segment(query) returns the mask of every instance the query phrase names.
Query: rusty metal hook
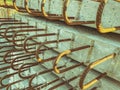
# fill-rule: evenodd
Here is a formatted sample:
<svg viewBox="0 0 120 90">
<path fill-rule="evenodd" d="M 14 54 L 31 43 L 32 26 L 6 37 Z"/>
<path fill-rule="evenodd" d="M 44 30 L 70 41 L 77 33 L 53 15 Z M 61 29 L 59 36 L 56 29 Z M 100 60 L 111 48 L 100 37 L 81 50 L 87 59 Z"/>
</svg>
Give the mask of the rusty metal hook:
<svg viewBox="0 0 120 90">
<path fill-rule="evenodd" d="M 23 32 L 21 33 L 26 32 L 33 32 L 37 31 L 38 32 L 45 31 L 45 29 L 38 29 L 34 28 L 32 29 L 28 29 L 24 30 L 26 29 L 22 30 L 19 30 L 14 33 L 12 38 L 13 42 L 14 45 L 19 47 L 23 47 L 23 45 L 21 44 L 17 44 L 15 38 L 17 38 L 18 35 L 16 34 Z M 26 39 L 21 40 L 24 41 Z M 26 35 L 26 34 L 25 33 L 25 35 Z"/>
<path fill-rule="evenodd" d="M 41 49 L 41 47 L 46 45 L 47 44 L 55 43 L 62 42 L 72 41 L 72 39 L 68 38 L 69 39 L 65 39 L 55 40 L 43 42 L 39 45 L 36 51 L 36 58 L 38 62 L 41 62 L 41 58 L 40 58 L 38 53 Z"/>
<path fill-rule="evenodd" d="M 39 65 L 40 64 L 51 61 L 52 61 L 57 57 L 52 57 L 47 59 L 46 59 L 39 63 L 40 62 L 29 63 L 23 64 L 19 69 L 19 74 L 18 72 L 19 76 L 20 77 L 24 79 L 29 78 L 30 78 L 35 74 L 27 76 L 23 76 L 21 73 L 21 69 L 22 70 L 26 68 L 28 68 Z"/>
<path fill-rule="evenodd" d="M 40 34 L 31 36 L 25 39 L 23 45 L 24 49 L 26 52 L 27 53 L 32 53 L 36 52 L 36 50 L 34 51 L 28 51 L 27 48 L 28 45 L 30 46 L 33 45 L 38 45 L 42 43 L 40 42 L 35 41 L 34 43 L 31 43 L 33 44 L 27 44 L 28 39 L 29 40 L 33 41 L 33 38 L 42 37 L 50 36 L 54 36 L 58 34 L 55 33 L 50 33 L 46 34 Z"/>
<path fill-rule="evenodd" d="M 4 80 L 9 78 L 14 75 L 18 74 L 18 70 L 17 72 L 11 73 L 7 75 L 6 75 L 0 79 L 0 83 L 2 87 L 6 87 L 12 84 L 16 84 L 15 83 L 23 81 L 24 80 L 20 80 L 10 83 L 7 84 L 3 82 Z M 27 70 L 24 70 L 21 72 L 25 71 Z"/>
<path fill-rule="evenodd" d="M 100 4 L 98 8 L 96 20 L 96 26 L 99 32 L 102 33 L 106 33 L 113 32 L 117 30 L 120 30 L 120 26 L 108 28 L 103 27 L 102 23 L 101 19 L 102 21 L 102 16 L 104 8 L 107 2 L 107 0 L 92 0 L 97 2 L 101 3 Z"/>
<path fill-rule="evenodd" d="M 67 70 L 67 71 L 79 66 L 83 64 L 84 63 L 80 63 L 74 66 L 70 67 L 67 69 L 67 68 L 62 70 L 57 69 L 57 65 L 61 58 L 64 56 L 76 51 L 82 50 L 92 47 L 90 45 L 86 45 L 86 46 L 79 47 L 68 50 L 65 51 L 59 54 L 56 59 L 53 66 L 55 72 L 59 74 L 60 73 L 62 73 L 66 71 Z"/>
<path fill-rule="evenodd" d="M 16 4 L 16 0 L 13 0 L 13 5 L 16 11 L 21 12 L 27 13 L 26 12 L 25 6 L 23 7 L 18 7 Z M 24 2 L 24 6 L 25 4 L 25 0 L 23 0 Z"/>
<path fill-rule="evenodd" d="M 6 63 L 11 63 L 11 59 L 8 59 L 6 58 L 16 56 L 19 55 L 17 56 L 25 54 L 24 49 L 19 49 L 21 50 L 15 49 L 11 49 L 13 50 L 9 50 L 8 53 L 7 51 L 3 57 L 3 61 Z M 11 56 L 11 53 L 15 53 L 13 54 Z M 18 54 L 18 52 L 19 52 L 19 53 Z M 9 60 L 9 61 L 8 62 L 8 60 Z"/>
<path fill-rule="evenodd" d="M 45 10 L 45 6 L 46 0 L 42 0 L 41 5 L 41 11 L 44 17 L 51 20 L 59 20 L 64 19 L 63 15 L 61 13 L 60 15 L 54 14 L 48 14 Z M 74 19 L 74 17 L 70 17 L 68 18 Z"/>
<path fill-rule="evenodd" d="M 13 26 L 6 28 L 5 33 L 4 31 L 4 35 L 5 39 L 9 41 L 10 42 L 11 42 L 13 41 L 9 39 L 7 33 L 8 31 L 12 29 L 14 31 L 13 29 L 18 29 L 29 28 L 33 28 L 35 26 L 24 25 L 26 26 Z M 20 36 L 23 36 L 23 34 L 20 34 Z M 10 35 L 11 39 L 13 35 Z"/>
<path fill-rule="evenodd" d="M 69 25 L 75 25 L 88 24 L 95 24 L 95 21 L 76 21 L 72 19 L 69 18 L 67 14 L 67 10 L 70 0 L 65 0 L 64 5 L 63 14 L 65 22 Z"/>
<path fill-rule="evenodd" d="M 32 86 L 32 82 L 35 77 L 39 75 L 45 74 L 53 71 L 55 69 L 52 68 L 50 69 L 48 69 L 44 71 L 38 72 L 37 73 L 32 75 L 29 81 L 29 87 L 33 87 L 35 86 Z M 63 68 L 65 66 L 61 66 L 58 68 Z M 53 81 L 50 83 L 49 84 L 53 83 Z M 58 80 L 58 79 L 57 78 L 57 80 Z M 55 81 L 56 81 L 56 80 L 55 79 Z M 48 83 L 47 84 L 48 86 Z M 46 85 L 45 84 L 45 86 L 46 86 Z M 42 87 L 43 89 L 43 86 Z"/>
<path fill-rule="evenodd" d="M 37 16 L 42 16 L 42 13 L 40 11 L 36 11 L 33 9 L 29 9 L 28 2 L 30 0 L 25 0 L 25 6 L 26 10 L 30 15 Z"/>
<path fill-rule="evenodd" d="M 90 87 L 100 80 L 102 78 L 105 76 L 106 76 L 107 73 L 105 73 L 107 72 L 103 73 L 94 79 L 90 81 L 86 84 L 84 86 L 84 82 L 87 75 L 89 71 L 95 67 L 96 66 L 108 60 L 110 60 L 110 59 L 115 57 L 115 53 L 108 55 L 94 62 L 90 63 L 86 69 L 84 71 L 80 77 L 81 77 L 80 80 L 79 85 L 82 90 L 88 89 Z"/>
<path fill-rule="evenodd" d="M 13 9 L 13 3 L 11 0 L 12 4 L 12 5 L 9 5 L 7 4 L 7 0 L 4 0 L 4 6 L 5 8 L 9 8 Z"/>
<path fill-rule="evenodd" d="M 3 3 L 5 4 L 1 5 L 0 6 L 1 7 L 10 8 L 14 8 L 13 7 L 12 5 L 8 5 L 7 2 L 7 0 L 3 0 Z"/>
</svg>

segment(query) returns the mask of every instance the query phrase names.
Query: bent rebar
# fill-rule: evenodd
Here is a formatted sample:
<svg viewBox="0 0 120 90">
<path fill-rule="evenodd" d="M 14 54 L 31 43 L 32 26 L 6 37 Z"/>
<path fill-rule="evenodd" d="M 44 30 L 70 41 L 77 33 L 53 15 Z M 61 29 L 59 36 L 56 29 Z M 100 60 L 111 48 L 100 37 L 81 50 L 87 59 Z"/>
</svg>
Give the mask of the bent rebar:
<svg viewBox="0 0 120 90">
<path fill-rule="evenodd" d="M 39 62 L 32 63 L 28 63 L 24 64 L 19 68 L 19 73 L 18 71 L 19 77 L 21 77 L 23 79 L 30 78 L 33 76 L 31 75 L 27 76 L 23 76 L 21 73 L 21 69 L 22 70 L 26 68 L 28 68 L 39 65 L 40 64 L 51 61 L 52 61 L 57 57 L 53 57 L 46 59 L 39 63 Z"/>
<path fill-rule="evenodd" d="M 69 25 L 75 25 L 88 24 L 95 24 L 95 21 L 76 21 L 72 19 L 69 18 L 67 14 L 67 10 L 70 0 L 65 0 L 64 5 L 63 14 L 65 22 Z"/>
<path fill-rule="evenodd" d="M 85 79 L 89 71 L 95 67 L 96 66 L 111 59 L 115 57 L 115 53 L 111 54 L 100 59 L 96 61 L 89 64 L 80 77 L 79 85 L 82 90 L 88 89 L 90 87 L 96 83 L 102 78 L 108 74 L 106 73 L 107 72 L 103 73 L 94 79 L 90 81 L 86 84 L 84 84 Z"/>
<path fill-rule="evenodd" d="M 45 31 L 45 29 L 38 29 L 32 28 L 34 29 L 28 29 L 24 30 L 26 29 L 22 30 L 19 30 L 14 33 L 12 38 L 13 42 L 14 45 L 19 47 L 23 47 L 23 45 L 21 44 L 17 44 L 15 38 L 17 38 L 18 35 L 16 34 L 23 32 L 21 33 L 26 32 L 38 32 Z M 21 40 L 24 41 L 26 39 Z"/>
<path fill-rule="evenodd" d="M 120 26 L 113 27 L 109 28 L 111 27 L 107 28 L 103 27 L 102 22 L 102 17 L 103 11 L 108 0 L 92 0 L 97 2 L 101 3 L 100 4 L 98 8 L 96 20 L 96 26 L 99 32 L 102 33 L 106 33 L 113 32 L 117 30 L 120 30 Z"/>
<path fill-rule="evenodd" d="M 42 37 L 50 36 L 54 36 L 58 34 L 55 33 L 50 33 L 46 34 L 40 34 L 31 36 L 25 39 L 23 45 L 24 49 L 26 52 L 27 53 L 33 53 L 37 51 L 28 51 L 27 48 L 28 45 L 37 45 L 41 44 L 41 42 L 37 42 L 37 41 L 31 44 L 27 44 L 28 39 L 29 40 L 32 40 L 33 42 L 33 38 Z"/>
<path fill-rule="evenodd" d="M 27 13 L 25 12 L 27 12 L 25 8 L 26 7 L 18 7 L 16 4 L 16 0 L 13 0 L 13 5 L 16 11 L 21 12 Z M 25 4 L 25 0 L 23 0 L 24 2 L 24 6 Z"/>
<path fill-rule="evenodd" d="M 29 9 L 28 2 L 30 0 L 25 0 L 25 8 L 27 12 L 31 15 L 36 16 L 42 16 L 42 13 L 40 11 L 36 11 L 33 9 Z"/>
<path fill-rule="evenodd" d="M 54 90 L 59 87 L 66 84 L 67 83 L 69 83 L 73 81 L 79 77 L 79 75 L 77 76 L 75 76 L 69 79 L 58 84 L 48 89 L 50 90 Z"/>
<path fill-rule="evenodd" d="M 61 70 L 57 69 L 57 65 L 61 58 L 64 56 L 76 51 L 82 50 L 92 47 L 90 45 L 86 45 L 86 46 L 79 47 L 68 50 L 65 51 L 59 54 L 55 60 L 53 67 L 55 72 L 59 74 L 60 73 L 66 72 L 64 71 L 67 69 L 63 70 L 65 69 Z M 78 65 L 75 66 L 79 66 L 79 64 L 81 64 L 80 65 L 84 63 L 79 63 Z M 68 69 L 69 70 L 74 68 L 75 67 Z"/>
<path fill-rule="evenodd" d="M 46 0 L 42 0 L 41 5 L 41 11 L 44 17 L 51 20 L 59 20 L 64 19 L 63 15 L 61 13 L 60 15 L 54 14 L 48 14 L 45 10 L 45 6 Z M 74 19 L 74 17 L 70 17 L 68 18 Z"/>
</svg>

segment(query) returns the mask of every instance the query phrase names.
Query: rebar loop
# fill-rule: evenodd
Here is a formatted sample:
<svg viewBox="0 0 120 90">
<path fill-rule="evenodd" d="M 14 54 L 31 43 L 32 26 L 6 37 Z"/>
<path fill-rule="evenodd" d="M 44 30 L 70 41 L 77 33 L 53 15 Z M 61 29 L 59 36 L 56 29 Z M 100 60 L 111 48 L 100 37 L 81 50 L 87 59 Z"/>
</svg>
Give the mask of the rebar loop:
<svg viewBox="0 0 120 90">
<path fill-rule="evenodd" d="M 88 24 L 95 24 L 95 21 L 77 21 L 79 20 L 75 21 L 74 19 L 70 19 L 67 14 L 67 9 L 70 2 L 70 0 L 65 0 L 64 5 L 63 13 L 64 19 L 64 21 L 69 25 L 75 25 Z"/>
<path fill-rule="evenodd" d="M 21 51 L 22 53 L 18 53 L 17 55 L 19 56 L 17 56 L 10 61 L 5 60 L 6 62 L 11 63 L 11 68 L 14 70 L 19 70 L 20 65 L 19 67 L 17 67 L 15 66 L 16 62 L 19 63 L 17 62 L 25 61 L 29 61 L 30 59 L 34 59 L 35 58 L 35 54 L 34 53 L 28 54 L 25 53 L 24 49 L 20 50 L 15 50 L 13 53 L 16 53 Z M 47 50 L 50 50 L 48 49 L 42 49 L 42 53 L 43 52 Z M 7 58 L 8 54 L 6 54 L 6 56 Z M 12 52 L 11 50 L 9 53 Z M 42 54 L 40 51 L 39 54 L 41 53 Z M 28 48 L 31 49 L 33 48 Z M 22 51 L 23 51 L 24 52 L 22 52 Z M 15 54 L 15 55 L 16 55 L 17 54 Z M 5 58 L 5 59 L 6 59 L 6 58 Z"/>
<path fill-rule="evenodd" d="M 60 73 L 62 73 L 77 67 L 83 64 L 84 63 L 79 63 L 77 64 L 62 70 L 59 70 L 57 67 L 58 64 L 61 58 L 64 56 L 74 52 L 86 49 L 92 47 L 90 45 L 86 45 L 86 46 L 79 47 L 68 50 L 65 51 L 59 54 L 55 60 L 53 67 L 55 72 L 59 74 Z"/>
<path fill-rule="evenodd" d="M 16 29 L 24 29 L 25 28 L 29 29 L 29 28 L 33 28 L 34 26 L 25 25 L 25 26 L 11 26 L 11 27 L 6 28 L 5 32 L 4 32 L 4 36 L 6 40 L 8 40 L 9 42 L 12 42 L 12 39 L 9 39 L 12 38 L 13 35 L 10 35 L 8 33 L 9 30 L 12 30 L 14 32 L 16 31 Z M 19 34 L 18 36 L 24 36 L 24 34 Z M 13 33 L 10 33 L 13 34 Z M 9 37 L 11 37 L 9 38 Z"/>
<path fill-rule="evenodd" d="M 18 71 L 11 73 L 4 76 L 0 79 L 0 83 L 2 87 L 0 87 L 0 88 L 7 87 L 9 85 L 17 83 L 22 81 L 24 80 L 20 79 L 16 81 L 9 83 L 11 82 L 5 83 L 7 82 L 3 82 L 5 81 L 3 80 L 10 79 L 10 77 L 11 77 L 18 74 Z M 22 71 L 20 72 L 27 71 L 27 69 Z"/>
<path fill-rule="evenodd" d="M 36 58 L 38 62 L 41 62 L 43 60 L 39 57 L 39 53 L 38 53 L 41 49 L 41 47 L 46 45 L 47 44 L 55 43 L 66 42 L 74 40 L 69 38 L 67 39 L 54 40 L 45 42 L 43 42 L 40 44 L 39 45 L 36 51 Z"/>
<path fill-rule="evenodd" d="M 25 38 L 28 33 L 29 32 L 38 32 L 36 33 L 43 31 L 45 31 L 45 29 L 41 29 L 33 28 L 31 29 L 27 29 L 19 30 L 15 32 L 14 33 L 12 39 L 14 45 L 19 47 L 23 47 L 23 44 L 18 44 L 15 39 L 16 39 L 20 32 L 21 33 L 25 33 L 26 31 L 27 34 L 25 34 Z M 25 39 L 21 39 L 21 43 L 26 39 L 24 38 Z"/>
<path fill-rule="evenodd" d="M 5 53 L 5 55 L 3 56 L 3 60 L 6 63 L 10 64 L 14 58 L 14 56 L 15 58 L 18 56 L 21 56 L 25 54 L 25 52 L 24 49 L 19 49 L 19 50 L 18 49 L 13 49 L 8 51 L 8 52 Z M 30 48 L 31 49 L 31 48 Z M 16 57 L 15 57 L 16 56 Z M 10 58 L 10 59 L 9 59 Z"/>
<path fill-rule="evenodd" d="M 108 1 L 109 0 L 91 0 L 94 1 L 101 3 L 100 4 L 97 11 L 96 24 L 97 30 L 101 33 L 106 33 L 113 32 L 117 30 L 120 30 L 120 26 L 108 28 L 103 27 L 102 22 L 102 17 L 105 6 Z"/>
<path fill-rule="evenodd" d="M 7 21 L 7 23 L 6 20 L 2 20 L 5 21 L 5 22 L 2 22 L 0 25 L 0 27 L 5 25 L 13 25 L 11 26 L 18 25 L 25 25 L 29 23 L 27 23 L 19 21 L 21 20 L 16 20 L 12 22 L 11 21 Z M 6 30 L 7 28 L 7 27 L 3 28 L 0 28 L 0 31 Z M 8 26 L 9 29 L 10 26 Z"/>
<path fill-rule="evenodd" d="M 95 67 L 96 66 L 111 59 L 115 57 L 116 54 L 114 53 L 109 55 L 108 55 L 100 59 L 96 60 L 96 61 L 89 64 L 86 69 L 85 69 L 80 77 L 80 80 L 79 85 L 82 90 L 86 90 L 87 89 L 96 83 L 102 78 L 108 74 L 105 72 L 100 75 L 94 79 L 90 81 L 86 84 L 84 84 L 85 79 L 89 71 Z"/>
<path fill-rule="evenodd" d="M 42 15 L 41 11 L 35 11 L 34 9 L 30 9 L 28 5 L 28 2 L 31 0 L 25 0 L 25 8 L 27 12 L 31 15 L 36 16 L 42 16 Z M 38 1 L 38 3 L 39 3 L 39 2 Z"/>
<path fill-rule="evenodd" d="M 67 83 L 69 83 L 73 81 L 79 77 L 79 75 L 77 76 L 75 76 L 69 79 L 58 84 L 48 89 L 51 90 L 55 90 L 55 89 L 64 85 Z"/>
<path fill-rule="evenodd" d="M 55 14 L 50 14 L 45 11 L 45 8 L 46 0 L 42 0 L 41 5 L 41 11 L 44 17 L 51 20 L 61 20 L 62 19 L 63 21 L 64 18 L 62 14 L 59 15 Z M 74 19 L 74 17 L 70 17 L 68 18 Z"/>
<path fill-rule="evenodd" d="M 40 62 L 29 63 L 23 64 L 24 65 L 20 66 L 19 71 L 18 75 L 19 73 L 19 77 L 23 78 L 22 79 L 30 78 L 34 75 L 27 75 L 29 76 L 22 75 L 21 70 L 23 70 L 23 69 L 32 67 L 42 64 L 46 62 L 52 61 L 57 57 L 53 57 L 46 59 Z"/>
<path fill-rule="evenodd" d="M 16 11 L 20 12 L 27 13 L 27 12 L 25 8 L 25 0 L 23 0 L 24 6 L 22 7 L 18 7 L 16 4 L 16 0 L 13 0 L 13 5 Z"/>
<path fill-rule="evenodd" d="M 33 87 L 31 88 L 35 87 L 36 87 L 36 86 L 32 86 L 32 82 L 34 78 L 39 76 L 40 75 L 47 74 L 45 73 L 50 73 L 54 70 L 53 69 L 52 67 L 51 69 L 49 69 L 35 73 L 36 74 L 31 75 L 31 78 L 29 80 L 29 87 Z M 65 66 L 61 66 L 58 68 L 63 68 Z M 49 84 L 50 84 L 50 83 L 49 82 Z M 43 85 L 43 84 L 42 83 L 42 85 Z M 40 84 L 40 86 L 41 86 L 41 85 Z M 39 86 L 37 86 L 37 87 L 38 87 Z"/>
<path fill-rule="evenodd" d="M 22 65 L 23 64 L 19 65 L 19 67 L 18 67 L 15 66 L 16 61 L 17 63 L 23 61 L 21 62 L 25 61 L 29 61 L 31 59 L 35 58 L 35 55 L 33 54 L 24 54 L 26 55 L 19 56 L 15 58 L 11 61 L 11 68 L 14 70 L 18 70 L 20 69 L 18 68 L 22 66 Z"/>
<path fill-rule="evenodd" d="M 12 0 L 11 1 L 12 5 L 10 5 L 6 2 L 8 1 L 11 2 L 8 0 L 3 0 L 3 3 L 5 4 L 1 5 L 0 6 L 0 7 L 9 8 L 13 9 L 14 7 L 13 8 L 13 4 Z"/>
<path fill-rule="evenodd" d="M 36 45 L 34 46 L 41 44 L 43 42 L 38 41 L 40 42 L 38 42 L 32 39 L 34 38 L 45 37 L 56 36 L 58 34 L 56 33 L 48 33 L 46 34 L 39 34 L 28 37 L 24 40 L 23 46 L 25 51 L 27 52 L 25 53 L 35 53 L 36 51 L 37 50 L 31 51 L 27 49 L 28 45 L 31 46 L 32 45 Z M 34 43 L 29 44 L 27 43 L 29 40 L 33 42 Z"/>
</svg>

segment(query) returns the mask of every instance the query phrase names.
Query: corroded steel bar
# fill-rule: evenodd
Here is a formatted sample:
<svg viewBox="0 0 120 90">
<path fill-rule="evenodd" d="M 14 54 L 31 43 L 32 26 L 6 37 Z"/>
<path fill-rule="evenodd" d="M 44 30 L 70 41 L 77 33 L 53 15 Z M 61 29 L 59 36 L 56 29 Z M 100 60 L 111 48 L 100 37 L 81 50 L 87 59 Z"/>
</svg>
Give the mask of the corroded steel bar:
<svg viewBox="0 0 120 90">
<path fill-rule="evenodd" d="M 85 79 L 90 70 L 94 68 L 96 66 L 111 59 L 112 58 L 116 57 L 115 56 L 115 53 L 108 55 L 94 62 L 90 63 L 86 69 L 85 69 L 80 77 L 80 80 L 79 85 L 82 90 L 88 89 L 88 88 L 96 83 L 102 78 L 108 74 L 106 72 L 100 75 L 94 79 L 90 81 L 86 84 L 84 84 Z"/>
<path fill-rule="evenodd" d="M 79 47 L 68 50 L 65 51 L 59 54 L 55 60 L 53 67 L 55 72 L 58 73 L 66 72 L 64 71 L 68 69 L 62 70 L 57 69 L 57 65 L 61 58 L 64 56 L 76 51 L 82 50 L 92 47 L 90 45 L 86 45 L 86 46 Z M 75 66 L 79 66 L 79 63 L 78 65 Z M 71 68 L 72 69 L 75 67 Z M 70 70 L 69 68 L 68 70 Z M 81 65 L 81 62 L 80 64 Z"/>
</svg>

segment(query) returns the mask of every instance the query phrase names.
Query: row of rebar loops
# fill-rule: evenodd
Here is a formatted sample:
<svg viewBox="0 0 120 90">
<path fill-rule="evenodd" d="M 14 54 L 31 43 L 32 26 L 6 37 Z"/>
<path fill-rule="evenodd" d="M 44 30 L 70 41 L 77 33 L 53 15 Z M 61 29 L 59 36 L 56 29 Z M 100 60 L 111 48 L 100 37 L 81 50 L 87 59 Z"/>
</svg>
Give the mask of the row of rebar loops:
<svg viewBox="0 0 120 90">
<path fill-rule="evenodd" d="M 74 48 L 70 49 L 60 53 L 56 56 L 51 57 L 47 58 L 41 58 L 41 56 L 40 55 L 44 53 L 47 50 L 53 50 L 53 47 L 49 47 L 45 46 L 45 45 L 53 43 L 67 42 L 72 41 L 73 43 L 73 39 L 69 38 L 65 39 L 61 39 L 57 38 L 57 40 L 54 40 L 41 42 L 35 39 L 38 37 L 45 37 L 58 36 L 60 35 L 56 33 L 52 33 L 38 34 L 36 33 L 40 33 L 42 31 L 47 31 L 44 29 L 38 29 L 34 26 L 31 26 L 27 24 L 29 23 L 25 23 L 19 20 L 16 20 L 12 18 L 0 18 L 1 23 L 0 26 L 0 34 L 1 38 L 7 40 L 5 41 L 1 41 L 0 43 L 3 44 L 0 48 L 1 49 L 0 54 L 4 53 L 4 54 L 0 56 L 1 57 L 3 57 L 3 60 L 0 61 L 2 66 L 3 64 L 6 66 L 1 67 L 0 70 L 1 75 L 8 71 L 8 69 L 13 68 L 11 69 L 15 71 L 2 77 L 1 76 L 0 83 L 1 84 L 0 89 L 5 88 L 8 90 L 12 87 L 11 86 L 17 83 L 22 82 L 26 80 L 29 80 L 29 86 L 24 88 L 28 90 L 32 88 L 32 90 L 39 88 L 43 88 L 47 86 L 48 85 L 55 83 L 60 80 L 62 79 L 60 78 L 56 78 L 56 79 L 45 84 L 33 85 L 32 84 L 33 80 L 40 75 L 54 71 L 57 74 L 65 73 L 76 68 L 78 68 L 83 65 L 85 65 L 84 62 L 80 62 L 76 64 L 69 67 L 66 67 L 66 64 L 61 66 L 61 64 L 59 67 L 58 63 L 62 60 L 60 60 L 62 57 L 75 52 L 78 51 L 80 51 L 89 48 L 93 48 L 93 45 L 87 45 Z M 79 86 L 82 90 L 87 89 L 93 85 L 97 82 L 103 77 L 107 75 L 107 73 L 106 72 L 102 74 L 96 78 L 84 85 L 84 81 L 88 72 L 96 66 L 110 59 L 115 57 L 115 53 L 113 53 L 93 62 L 89 64 L 82 74 L 83 75 L 76 75 L 73 77 L 64 81 L 63 82 L 53 86 L 54 87 L 49 88 L 49 90 L 53 90 L 61 86 L 74 80 L 79 78 L 80 76 L 80 81 Z M 32 67 L 37 66 L 46 62 L 51 62 L 49 61 L 53 61 L 53 68 L 46 69 L 45 71 L 41 71 L 33 74 L 25 75 L 23 73 L 28 70 Z M 22 79 L 9 83 L 4 83 L 4 80 L 7 79 L 16 74 Z M 27 63 L 24 62 L 26 61 L 30 61 L 31 58 L 36 58 L 37 60 L 37 62 Z M 30 35 L 29 32 L 35 32 L 35 35 Z M 9 26 L 4 28 L 1 26 L 6 26 L 4 25 L 8 25 Z M 71 87 L 70 90 L 75 88 Z M 7 50 L 1 50 L 5 48 Z M 38 47 L 35 46 L 38 45 Z M 44 47 L 46 48 L 41 48 Z M 72 62 L 74 61 L 69 61 Z"/>
<path fill-rule="evenodd" d="M 19 70 L 19 68 L 15 68 L 19 66 L 24 62 L 20 62 L 22 61 L 26 61 L 32 58 L 35 58 L 35 53 L 34 46 L 36 48 L 36 45 L 42 44 L 44 43 L 44 45 L 46 44 L 50 44 L 54 43 L 58 44 L 56 46 L 61 42 L 69 42 L 73 40 L 71 38 L 63 39 L 59 39 L 59 33 L 48 33 L 47 34 L 46 29 L 38 29 L 34 26 L 27 25 L 29 24 L 27 23 L 21 22 L 20 20 L 16 20 L 12 18 L 0 18 L 1 23 L 0 26 L 0 35 L 2 39 L 6 39 L 0 43 L 3 44 L 0 48 L 0 49 L 4 49 L 6 48 L 8 50 L 1 50 L 1 53 L 5 53 L 4 54 L 0 56 L 3 57 L 3 62 L 1 59 L 1 65 L 6 64 L 8 65 L 1 68 L 1 74 L 7 72 L 7 69 L 12 68 L 14 69 L 12 70 Z M 2 81 L 7 78 L 12 76 L 13 75 L 18 73 L 19 72 L 15 72 L 1 77 L 1 84 L 2 86 L 0 87 L 1 89 L 7 87 L 7 89 L 9 89 L 11 85 L 20 82 L 24 80 L 19 80 L 8 84 L 4 84 Z M 45 42 L 40 42 L 35 41 L 34 38 L 47 37 L 51 37 L 52 36 L 57 36 L 57 40 L 47 40 L 47 38 Z M 49 50 L 57 47 L 51 47 L 49 48 L 44 48 L 40 50 L 42 51 Z M 33 32 L 36 34 L 30 36 L 29 32 Z M 45 31 L 45 34 L 37 34 L 41 32 L 41 31 Z M 5 26 L 8 25 L 8 27 L 2 28 L 2 26 Z M 28 44 L 28 41 L 33 43 Z M 27 47 L 29 46 L 33 46 L 33 47 Z M 8 49 L 7 48 L 11 47 L 12 48 Z M 20 58 L 20 60 L 17 59 L 17 58 Z M 16 59 L 18 60 L 16 62 Z M 27 54 L 24 53 L 26 52 Z M 27 70 L 22 70 L 25 71 Z"/>
<path fill-rule="evenodd" d="M 7 4 L 7 0 L 4 0 L 4 5 L 1 5 L 1 7 L 12 8 L 13 8 L 19 12 L 29 13 L 30 15 L 37 16 L 42 16 L 50 20 L 60 20 L 64 21 L 69 25 L 75 25 L 90 24 L 94 24 L 96 23 L 97 30 L 102 33 L 106 33 L 111 32 L 118 30 L 120 30 L 120 26 L 113 27 L 107 28 L 103 27 L 101 20 L 102 22 L 102 16 L 106 3 L 107 5 L 108 0 L 92 0 L 90 1 L 95 1 L 100 3 L 98 8 L 96 17 L 96 21 L 84 21 L 76 20 L 76 17 L 72 17 L 68 16 L 68 13 L 67 12 L 69 7 L 70 1 L 71 0 L 63 0 L 63 7 L 61 13 L 62 14 L 57 15 L 59 14 L 51 14 L 49 10 L 48 12 L 47 10 L 46 12 L 45 6 L 47 2 L 47 0 L 41 0 L 41 2 L 38 0 L 38 4 L 40 4 L 41 8 L 41 12 L 38 8 L 38 10 L 33 9 L 29 7 L 30 5 L 30 0 L 23 0 L 24 6 L 17 6 L 16 2 L 18 1 L 16 0 L 14 0 L 12 1 L 13 5 L 9 5 Z M 48 4 L 51 5 L 51 0 L 48 2 L 50 3 Z M 80 0 L 81 4 L 80 5 L 81 8 L 82 1 Z M 115 1 L 120 2 L 119 0 L 115 0 Z M 50 10 L 50 5 L 48 9 Z M 80 12 L 79 10 L 78 12 Z"/>
</svg>

